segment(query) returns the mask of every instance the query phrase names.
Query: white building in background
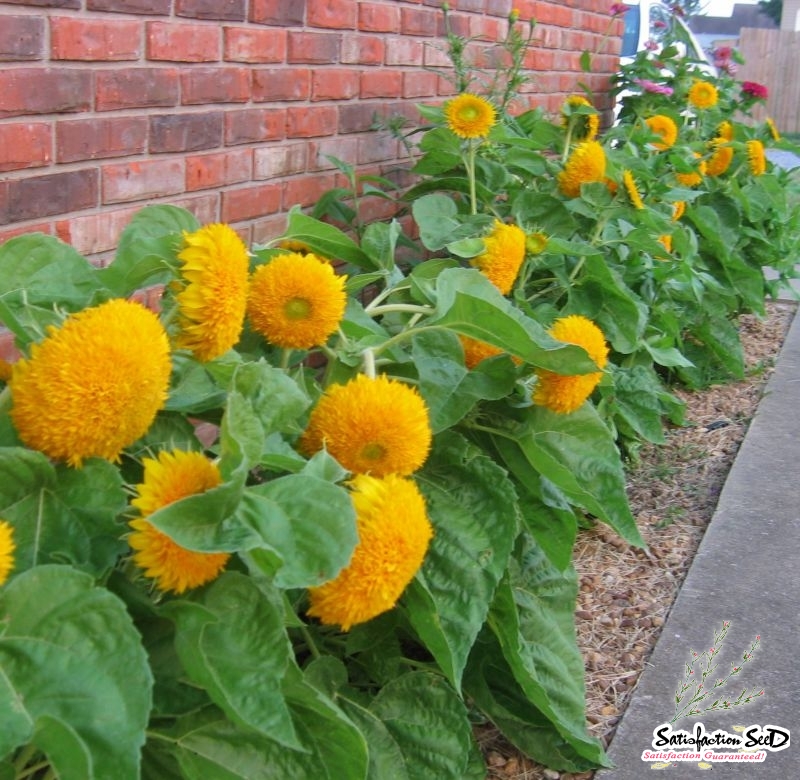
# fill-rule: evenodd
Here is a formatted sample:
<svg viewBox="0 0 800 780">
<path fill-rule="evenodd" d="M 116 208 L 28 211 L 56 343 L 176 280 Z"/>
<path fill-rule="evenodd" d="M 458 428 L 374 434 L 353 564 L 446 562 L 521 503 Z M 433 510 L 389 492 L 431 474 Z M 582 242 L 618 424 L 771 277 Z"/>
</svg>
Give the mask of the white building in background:
<svg viewBox="0 0 800 780">
<path fill-rule="evenodd" d="M 692 16 L 689 21 L 689 25 L 704 49 L 709 50 L 722 45 L 737 46 L 739 37 L 739 32 L 743 27 L 752 28 L 778 29 L 778 25 L 768 16 L 762 12 L 758 5 L 737 3 L 734 7 L 731 17 L 699 16 Z M 800 0 L 784 0 L 783 14 L 785 19 L 787 12 L 787 7 L 792 4 L 800 11 Z"/>
<path fill-rule="evenodd" d="M 783 0 L 783 5 L 780 29 L 794 31 L 800 31 L 800 0 Z"/>
</svg>

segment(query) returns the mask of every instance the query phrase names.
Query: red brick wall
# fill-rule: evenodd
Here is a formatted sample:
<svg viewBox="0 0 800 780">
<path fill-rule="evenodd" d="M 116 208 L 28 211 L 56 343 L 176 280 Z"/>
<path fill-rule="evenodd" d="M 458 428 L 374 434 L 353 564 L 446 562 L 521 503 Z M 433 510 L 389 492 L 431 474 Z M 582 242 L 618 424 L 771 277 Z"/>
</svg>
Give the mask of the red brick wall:
<svg viewBox="0 0 800 780">
<path fill-rule="evenodd" d="M 231 222 L 248 242 L 276 236 L 284 224 L 282 214 L 294 204 L 309 205 L 338 179 L 325 155 L 332 154 L 366 172 L 387 174 L 402 152 L 391 136 L 370 129 L 374 116 L 401 113 L 416 119 L 415 104 L 441 102 L 450 92 L 448 81 L 423 68 L 448 64 L 442 53 L 442 0 L 8 0 L 0 5 L 0 240 L 34 229 L 57 235 L 100 262 L 112 252 L 127 221 L 142 205 L 164 201 L 189 208 L 203 222 Z M 534 79 L 524 99 L 555 113 L 566 95 L 587 83 L 596 94 L 599 108 L 608 108 L 608 75 L 616 66 L 621 23 L 615 22 L 608 40 L 609 3 L 604 0 L 514 1 L 522 20 L 537 18 L 536 41 L 527 58 Z M 513 0 L 450 0 L 452 27 L 460 34 L 495 41 L 504 35 Z M 580 73 L 580 51 L 604 51 L 594 59 L 592 74 Z"/>
</svg>

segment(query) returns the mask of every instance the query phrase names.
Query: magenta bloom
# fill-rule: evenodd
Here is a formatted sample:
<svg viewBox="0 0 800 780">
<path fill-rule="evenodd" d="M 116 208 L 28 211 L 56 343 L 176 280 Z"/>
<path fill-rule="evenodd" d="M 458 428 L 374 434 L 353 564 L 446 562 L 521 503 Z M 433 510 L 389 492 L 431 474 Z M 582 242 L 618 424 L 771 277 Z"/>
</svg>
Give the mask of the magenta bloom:
<svg viewBox="0 0 800 780">
<path fill-rule="evenodd" d="M 659 84 L 650 80 L 644 79 L 633 79 L 633 82 L 642 88 L 646 92 L 668 96 L 673 95 L 674 89 L 668 86 Z"/>
<path fill-rule="evenodd" d="M 768 91 L 767 87 L 756 82 L 744 81 L 741 86 L 741 90 L 743 94 L 756 99 L 766 99 L 768 96 Z"/>
<path fill-rule="evenodd" d="M 610 15 L 614 17 L 620 16 L 625 14 L 629 10 L 629 6 L 624 3 L 613 3 L 610 8 Z"/>
<path fill-rule="evenodd" d="M 650 39 L 645 42 L 644 46 L 647 51 L 654 51 L 658 49 L 659 45 L 655 40 Z"/>
<path fill-rule="evenodd" d="M 662 20 L 657 20 L 653 22 L 653 27 L 656 29 L 665 29 L 667 26 L 666 22 Z"/>
<path fill-rule="evenodd" d="M 732 47 L 728 46 L 721 46 L 713 49 L 713 55 L 715 59 L 725 60 L 730 59 L 733 55 L 733 51 Z"/>
</svg>

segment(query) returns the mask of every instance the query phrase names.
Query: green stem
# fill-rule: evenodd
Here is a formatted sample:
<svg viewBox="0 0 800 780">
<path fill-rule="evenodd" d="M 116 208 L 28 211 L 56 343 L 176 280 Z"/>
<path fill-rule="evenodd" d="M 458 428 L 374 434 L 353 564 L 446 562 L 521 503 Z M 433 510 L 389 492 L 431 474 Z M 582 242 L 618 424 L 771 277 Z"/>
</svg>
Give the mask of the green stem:
<svg viewBox="0 0 800 780">
<path fill-rule="evenodd" d="M 372 353 L 376 356 L 399 343 L 401 343 L 416 334 L 428 330 L 441 330 L 445 327 L 433 325 L 434 326 L 424 326 L 419 328 L 404 330 L 392 337 L 382 344 L 372 349 Z"/>
<path fill-rule="evenodd" d="M 469 186 L 471 213 L 473 215 L 477 215 L 476 179 L 475 174 L 475 162 L 477 146 L 471 139 L 468 143 L 467 154 L 464 159 L 466 169 L 468 178 Z"/>
<path fill-rule="evenodd" d="M 12 405 L 12 401 L 11 390 L 10 386 L 6 386 L 0 393 L 0 415 L 1 415 L 9 411 Z"/>
<path fill-rule="evenodd" d="M 280 367 L 285 370 L 289 369 L 290 360 L 293 350 L 289 348 L 286 348 L 282 351 L 280 363 Z"/>
<path fill-rule="evenodd" d="M 38 750 L 35 744 L 27 744 L 20 752 L 14 762 L 14 770 L 17 776 L 23 771 L 28 763 Z"/>
<path fill-rule="evenodd" d="M 373 317 L 393 312 L 402 312 L 420 314 L 424 315 L 434 313 L 434 307 L 411 304 L 395 303 L 397 304 L 389 304 L 381 306 L 376 306 L 370 309 L 365 310 L 369 315 Z"/>
<path fill-rule="evenodd" d="M 362 354 L 364 370 L 365 375 L 372 379 L 376 377 L 375 355 L 372 349 L 366 349 Z"/>
<path fill-rule="evenodd" d="M 299 626 L 299 630 L 305 641 L 307 647 L 312 656 L 316 659 L 320 658 L 321 654 L 314 641 L 308 629 L 305 625 Z"/>
<path fill-rule="evenodd" d="M 22 780 L 35 774 L 42 769 L 49 766 L 49 760 L 43 760 L 43 761 L 30 765 L 21 772 L 16 775 L 16 780 Z"/>
</svg>

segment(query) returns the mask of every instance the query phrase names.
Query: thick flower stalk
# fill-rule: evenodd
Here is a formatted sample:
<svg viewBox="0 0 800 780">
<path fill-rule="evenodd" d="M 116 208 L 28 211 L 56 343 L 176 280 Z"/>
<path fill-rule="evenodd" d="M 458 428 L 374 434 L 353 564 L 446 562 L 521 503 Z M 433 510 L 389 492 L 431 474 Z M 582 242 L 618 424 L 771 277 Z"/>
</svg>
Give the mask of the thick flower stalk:
<svg viewBox="0 0 800 780">
<path fill-rule="evenodd" d="M 158 510 L 183 498 L 204 492 L 222 483 L 218 468 L 201 453 L 176 450 L 171 452 L 161 451 L 156 459 L 145 458 L 143 482 L 136 487 L 137 495 L 130 504 L 140 511 L 140 517 L 130 521 L 131 532 L 128 538 L 129 545 L 134 550 L 133 559 L 147 577 L 153 579 L 161 591 L 179 594 L 212 581 L 222 572 L 230 557 L 227 553 L 206 553 L 185 549 L 145 519 Z"/>
<path fill-rule="evenodd" d="M 5 583 L 14 567 L 14 558 L 15 544 L 13 538 L 13 527 L 6 521 L 0 519 L 0 587 Z"/>
<path fill-rule="evenodd" d="M 78 468 L 86 458 L 97 457 L 117 461 L 123 449 L 145 434 L 166 401 L 171 371 L 171 364 L 167 334 L 155 314 L 137 302 L 115 299 L 70 315 L 59 328 L 50 327 L 47 339 L 32 346 L 30 359 L 21 359 L 14 365 L 10 382 L 12 397 L 11 418 L 24 444 Z"/>
<path fill-rule="evenodd" d="M 557 340 L 583 347 L 600 370 L 580 375 L 563 375 L 543 369 L 536 369 L 537 381 L 534 391 L 533 402 L 560 414 L 567 414 L 575 411 L 586 401 L 602 378 L 604 368 L 607 363 L 608 349 L 603 333 L 597 325 L 587 318 L 580 315 L 571 315 L 557 319 L 549 331 L 550 335 Z"/>
<path fill-rule="evenodd" d="M 427 406 L 416 389 L 384 375 L 373 378 L 360 374 L 346 384 L 330 386 L 312 412 L 306 429 L 299 442 L 300 450 L 310 456 L 324 448 L 344 467 L 354 473 L 368 473 L 374 476 L 385 476 L 389 474 L 410 475 L 424 463 L 431 445 L 432 436 Z"/>
<path fill-rule="evenodd" d="M 433 532 L 426 510 L 425 501 L 413 480 L 393 475 L 379 478 L 359 474 L 350 483 L 352 500 L 355 508 L 359 541 L 347 566 L 332 580 L 320 586 L 309 589 L 310 605 L 307 614 L 327 625 L 338 625 L 345 631 L 393 608 L 407 586 L 423 563 Z"/>
<path fill-rule="evenodd" d="M 563 170 L 558 174 L 558 185 L 561 192 L 566 196 L 572 198 L 579 196 L 582 183 L 603 182 L 605 178 L 606 162 L 606 156 L 602 145 L 596 141 L 586 141 L 577 145 L 567 160 Z"/>
<path fill-rule="evenodd" d="M 224 224 L 210 224 L 192 233 L 184 234 L 185 247 L 177 254 L 181 263 L 181 290 L 176 296 L 179 314 L 180 331 L 176 339 L 176 347 L 189 349 L 199 361 L 205 362 L 220 356 L 229 350 L 237 343 L 243 327 L 248 291 L 249 257 L 246 246 L 233 228 Z"/>
<path fill-rule="evenodd" d="M 288 349 L 308 349 L 324 344 L 337 329 L 344 315 L 347 300 L 345 290 L 346 277 L 336 274 L 331 264 L 311 253 L 303 254 L 295 252 L 276 256 L 268 263 L 257 268 L 252 276 L 247 310 L 252 327 L 274 345 Z"/>
<path fill-rule="evenodd" d="M 516 225 L 503 223 L 496 219 L 492 230 L 484 239 L 485 251 L 471 261 L 472 265 L 480 270 L 500 291 L 504 295 L 509 295 L 525 258 L 526 246 L 526 236 L 523 230 Z"/>
</svg>

